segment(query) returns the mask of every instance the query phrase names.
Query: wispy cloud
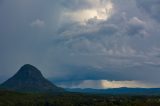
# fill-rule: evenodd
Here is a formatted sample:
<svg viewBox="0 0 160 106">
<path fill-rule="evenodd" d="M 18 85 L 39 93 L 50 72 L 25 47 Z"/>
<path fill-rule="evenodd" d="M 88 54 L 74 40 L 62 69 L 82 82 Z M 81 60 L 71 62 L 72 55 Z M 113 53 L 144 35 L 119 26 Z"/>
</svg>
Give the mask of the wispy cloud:
<svg viewBox="0 0 160 106">
<path fill-rule="evenodd" d="M 43 28 L 45 26 L 45 22 L 43 20 L 37 19 L 30 24 L 32 26 L 30 27 L 34 27 Z"/>
</svg>

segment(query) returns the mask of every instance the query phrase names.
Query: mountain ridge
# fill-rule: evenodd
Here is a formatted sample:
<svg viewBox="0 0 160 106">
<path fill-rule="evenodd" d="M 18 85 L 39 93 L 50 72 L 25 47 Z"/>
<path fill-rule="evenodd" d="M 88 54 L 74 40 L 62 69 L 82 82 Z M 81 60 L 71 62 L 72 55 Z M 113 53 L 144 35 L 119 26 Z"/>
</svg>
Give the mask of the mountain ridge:
<svg viewBox="0 0 160 106">
<path fill-rule="evenodd" d="M 2 89 L 13 90 L 13 91 L 28 92 L 64 92 L 64 89 L 59 87 L 58 87 L 45 78 L 40 71 L 40 70 L 33 66 L 29 64 L 26 64 L 24 65 L 19 69 L 17 73 L 0 85 Z"/>
<path fill-rule="evenodd" d="M 129 88 L 124 87 L 120 88 L 114 88 L 104 89 L 100 89 L 84 88 L 85 89 L 77 88 L 66 88 L 66 91 L 78 93 L 82 93 L 95 94 L 102 94 L 117 95 L 125 95 L 123 94 L 128 95 L 160 95 L 160 88 Z"/>
</svg>

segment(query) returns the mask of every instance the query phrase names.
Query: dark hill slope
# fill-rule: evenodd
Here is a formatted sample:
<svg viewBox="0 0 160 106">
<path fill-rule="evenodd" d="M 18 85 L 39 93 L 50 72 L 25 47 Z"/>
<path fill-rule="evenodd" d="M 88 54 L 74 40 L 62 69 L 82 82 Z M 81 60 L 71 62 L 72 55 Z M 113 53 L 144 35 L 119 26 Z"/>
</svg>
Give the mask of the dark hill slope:
<svg viewBox="0 0 160 106">
<path fill-rule="evenodd" d="M 16 74 L 12 77 L 6 81 L 2 84 L 1 83 L 1 88 L 9 90 L 19 91 L 26 92 L 64 92 L 64 89 L 60 88 L 53 84 L 51 82 L 44 78 L 42 74 L 38 69 L 31 65 L 27 64 L 23 66 L 22 66 Z"/>
</svg>

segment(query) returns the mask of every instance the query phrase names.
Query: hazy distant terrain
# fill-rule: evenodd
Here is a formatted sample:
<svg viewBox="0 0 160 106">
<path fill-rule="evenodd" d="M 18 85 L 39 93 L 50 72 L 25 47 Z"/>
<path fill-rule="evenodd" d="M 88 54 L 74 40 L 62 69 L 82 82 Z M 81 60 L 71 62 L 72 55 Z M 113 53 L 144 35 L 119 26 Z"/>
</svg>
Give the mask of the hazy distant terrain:
<svg viewBox="0 0 160 106">
<path fill-rule="evenodd" d="M 147 96 L 151 95 L 150 96 L 152 95 L 153 97 L 153 95 L 157 96 L 155 95 L 159 96 L 160 94 L 160 88 L 122 88 L 106 89 L 93 89 L 89 88 L 87 89 L 82 89 L 79 88 L 75 89 L 66 89 L 67 91 L 72 92 L 86 93 L 91 94 L 105 94 L 109 95 L 107 94 L 112 95 L 142 95 Z"/>
</svg>

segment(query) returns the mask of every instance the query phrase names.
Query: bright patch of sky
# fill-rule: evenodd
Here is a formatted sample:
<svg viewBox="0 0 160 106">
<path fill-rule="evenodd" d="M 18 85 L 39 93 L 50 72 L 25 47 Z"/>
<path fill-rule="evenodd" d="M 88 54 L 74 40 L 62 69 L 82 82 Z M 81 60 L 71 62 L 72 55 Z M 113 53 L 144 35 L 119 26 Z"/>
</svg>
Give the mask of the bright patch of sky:
<svg viewBox="0 0 160 106">
<path fill-rule="evenodd" d="M 75 10 L 69 11 L 64 13 L 64 17 L 65 16 L 70 19 L 70 18 L 75 21 L 80 22 L 82 24 L 86 24 L 87 21 L 91 19 L 104 20 L 106 20 L 113 14 L 114 8 L 113 4 L 111 0 L 110 1 L 92 0 L 88 0 L 86 1 L 89 5 L 93 5 L 89 8 L 86 8 L 77 10 L 73 11 Z"/>
</svg>

